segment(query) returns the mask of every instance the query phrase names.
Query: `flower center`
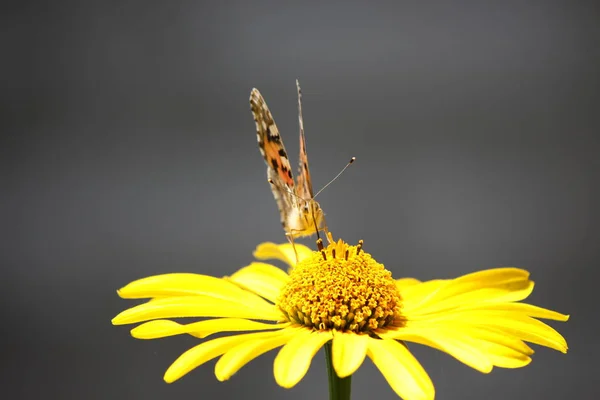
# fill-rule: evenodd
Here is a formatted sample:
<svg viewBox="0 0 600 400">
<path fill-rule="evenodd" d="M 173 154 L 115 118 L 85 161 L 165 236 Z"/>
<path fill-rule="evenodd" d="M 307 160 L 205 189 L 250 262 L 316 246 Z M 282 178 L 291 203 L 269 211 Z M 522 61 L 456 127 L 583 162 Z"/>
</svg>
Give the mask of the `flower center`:
<svg viewBox="0 0 600 400">
<path fill-rule="evenodd" d="M 320 330 L 332 329 L 356 332 L 370 332 L 394 322 L 396 326 L 400 320 L 401 298 L 390 271 L 362 250 L 362 241 L 356 246 L 351 246 L 340 240 L 319 251 L 316 251 L 293 268 L 288 282 L 282 289 L 277 304 L 289 321 Z"/>
</svg>

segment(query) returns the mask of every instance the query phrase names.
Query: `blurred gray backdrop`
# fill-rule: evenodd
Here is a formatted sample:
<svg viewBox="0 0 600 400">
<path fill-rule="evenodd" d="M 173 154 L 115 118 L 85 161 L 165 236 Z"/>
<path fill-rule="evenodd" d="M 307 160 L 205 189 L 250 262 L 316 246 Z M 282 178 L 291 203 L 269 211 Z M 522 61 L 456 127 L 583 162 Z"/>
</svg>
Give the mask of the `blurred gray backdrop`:
<svg viewBox="0 0 600 400">
<path fill-rule="evenodd" d="M 358 162 L 319 197 L 332 232 L 350 242 L 365 239 L 365 248 L 398 277 L 447 278 L 485 268 L 511 265 L 529 269 L 537 285 L 530 302 L 573 315 L 570 323 L 555 324 L 571 346 L 567 355 L 537 346 L 532 365 L 518 370 L 495 369 L 490 375 L 480 374 L 443 353 L 411 345 L 435 383 L 438 399 L 593 399 L 599 395 L 597 288 L 600 232 L 598 228 L 600 9 L 594 2 L 362 2 L 317 3 L 108 1 L 104 2 L 15 2 L 1 6 L 1 180 L 0 193 L 2 341 L 0 397 L 20 399 L 189 399 L 236 398 L 249 394 L 260 399 L 327 398 L 324 356 L 319 352 L 306 377 L 292 391 L 277 387 L 271 370 L 275 351 L 260 357 L 224 384 L 215 380 L 212 361 L 170 386 L 161 381 L 165 369 L 185 350 L 199 342 L 189 336 L 142 342 L 129 337 L 128 327 L 111 327 L 110 318 L 133 303 L 118 299 L 115 290 L 134 279 L 158 273 L 193 272 L 222 276 L 250 263 L 252 250 L 261 241 L 285 241 L 254 134 L 247 98 L 252 87 L 260 88 L 274 114 L 295 164 L 298 147 L 295 78 L 303 84 L 305 127 L 314 185 L 321 188 L 354 155 Z M 368 359 L 353 379 L 353 398 L 397 398 Z"/>
</svg>

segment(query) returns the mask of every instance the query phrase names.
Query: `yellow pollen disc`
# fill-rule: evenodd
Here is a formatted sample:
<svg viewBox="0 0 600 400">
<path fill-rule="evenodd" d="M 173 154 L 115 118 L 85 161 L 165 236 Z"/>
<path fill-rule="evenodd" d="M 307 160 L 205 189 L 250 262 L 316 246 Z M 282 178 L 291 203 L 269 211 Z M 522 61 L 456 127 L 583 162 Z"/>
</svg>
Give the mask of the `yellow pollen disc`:
<svg viewBox="0 0 600 400">
<path fill-rule="evenodd" d="M 316 251 L 291 270 L 289 282 L 283 287 L 277 302 L 278 306 L 291 322 L 321 330 L 332 329 L 355 332 L 370 332 L 393 323 L 396 327 L 400 321 L 401 297 L 389 271 L 362 250 L 362 241 L 356 246 L 350 246 L 341 240 L 332 244 L 320 251 Z"/>
</svg>

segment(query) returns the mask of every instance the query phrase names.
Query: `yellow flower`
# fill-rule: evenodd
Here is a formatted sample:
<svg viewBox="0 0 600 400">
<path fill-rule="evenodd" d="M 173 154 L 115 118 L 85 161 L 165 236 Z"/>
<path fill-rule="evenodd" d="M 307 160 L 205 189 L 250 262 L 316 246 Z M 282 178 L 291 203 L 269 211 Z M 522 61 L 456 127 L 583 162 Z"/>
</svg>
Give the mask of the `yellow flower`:
<svg viewBox="0 0 600 400">
<path fill-rule="evenodd" d="M 362 241 L 354 247 L 339 240 L 318 252 L 296 243 L 298 264 L 291 244 L 265 243 L 258 246 L 254 254 L 257 259 L 280 259 L 290 264 L 289 274 L 270 264 L 254 262 L 226 278 L 180 273 L 154 276 L 132 282 L 117 292 L 124 298 L 151 298 L 147 302 L 123 311 L 111 321 L 116 325 L 149 321 L 132 329 L 131 335 L 140 339 L 152 339 L 181 334 L 189 334 L 201 339 L 219 332 L 244 332 L 205 341 L 185 352 L 169 367 L 164 376 L 165 381 L 171 383 L 207 361 L 220 356 L 215 368 L 216 378 L 221 381 L 227 380 L 246 364 L 263 353 L 282 346 L 274 362 L 274 377 L 280 386 L 290 389 L 302 379 L 319 349 L 331 341 L 331 359 L 335 371 L 340 378 L 351 376 L 368 355 L 394 391 L 403 399 L 433 399 L 435 392 L 430 378 L 408 349 L 405 342 L 413 342 L 440 349 L 478 371 L 489 373 L 493 367 L 516 368 L 529 364 L 533 351 L 525 342 L 546 346 L 567 353 L 567 343 L 559 333 L 536 318 L 566 321 L 569 316 L 520 302 L 530 295 L 534 286 L 527 271 L 515 268 L 490 269 L 447 280 L 443 279 L 423 282 L 410 278 L 394 280 L 388 270 L 362 250 Z M 206 317 L 212 318 L 184 325 L 165 318 Z"/>
</svg>

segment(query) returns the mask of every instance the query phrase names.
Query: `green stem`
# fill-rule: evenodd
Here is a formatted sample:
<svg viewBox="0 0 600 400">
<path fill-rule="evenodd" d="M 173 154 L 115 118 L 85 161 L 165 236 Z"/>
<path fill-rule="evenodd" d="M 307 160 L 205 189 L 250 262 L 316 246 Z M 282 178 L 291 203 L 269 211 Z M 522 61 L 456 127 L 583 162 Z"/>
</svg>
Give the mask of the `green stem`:
<svg viewBox="0 0 600 400">
<path fill-rule="evenodd" d="M 338 377 L 333 367 L 332 358 L 332 343 L 331 341 L 325 344 L 325 351 L 329 385 L 329 400 L 350 400 L 351 396 L 351 376 L 343 378 Z"/>
</svg>

